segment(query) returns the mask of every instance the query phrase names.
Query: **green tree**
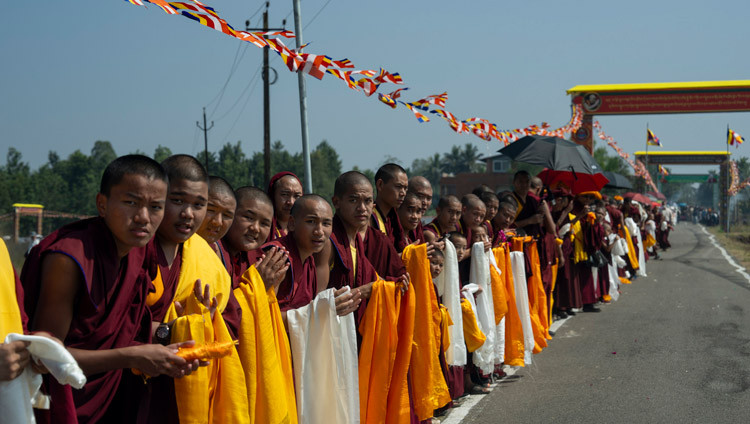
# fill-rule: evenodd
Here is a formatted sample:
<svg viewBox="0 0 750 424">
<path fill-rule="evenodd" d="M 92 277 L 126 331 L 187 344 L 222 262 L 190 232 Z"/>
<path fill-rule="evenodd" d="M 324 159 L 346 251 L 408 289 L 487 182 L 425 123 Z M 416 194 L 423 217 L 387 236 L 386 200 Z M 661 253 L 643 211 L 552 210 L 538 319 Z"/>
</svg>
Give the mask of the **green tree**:
<svg viewBox="0 0 750 424">
<path fill-rule="evenodd" d="M 596 148 L 593 155 L 595 160 L 604 171 L 614 172 L 626 176 L 630 175 L 630 166 L 617 155 L 610 155 L 606 147 L 601 146 Z"/>
<path fill-rule="evenodd" d="M 167 158 L 171 156 L 172 156 L 172 152 L 170 148 L 163 146 L 159 144 L 155 149 L 153 156 L 154 160 L 160 163 Z"/>
<path fill-rule="evenodd" d="M 323 140 L 311 153 L 311 169 L 313 185 L 313 191 L 330 201 L 333 194 L 334 184 L 337 177 L 342 173 L 341 170 L 342 163 L 335 149 L 333 149 L 327 141 Z"/>
<path fill-rule="evenodd" d="M 242 150 L 240 140 L 236 144 L 226 143 L 219 152 L 217 168 L 211 170 L 211 174 L 220 176 L 225 179 L 235 188 L 253 184 L 250 167 L 251 162 Z"/>
</svg>

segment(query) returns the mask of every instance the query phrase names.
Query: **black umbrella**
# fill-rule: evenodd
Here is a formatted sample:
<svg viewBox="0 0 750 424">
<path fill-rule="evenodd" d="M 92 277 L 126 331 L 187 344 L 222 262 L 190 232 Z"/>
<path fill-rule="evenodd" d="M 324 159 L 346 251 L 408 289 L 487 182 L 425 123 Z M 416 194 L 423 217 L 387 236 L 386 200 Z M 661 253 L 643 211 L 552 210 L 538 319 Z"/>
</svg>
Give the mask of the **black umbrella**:
<svg viewBox="0 0 750 424">
<path fill-rule="evenodd" d="M 621 174 L 608 171 L 603 172 L 603 174 L 609 181 L 605 186 L 605 188 L 626 189 L 632 189 L 632 185 L 629 179 L 625 176 Z"/>
<path fill-rule="evenodd" d="M 581 173 L 594 174 L 602 172 L 602 169 L 584 147 L 573 142 L 557 137 L 531 135 L 523 137 L 498 151 L 516 161 L 530 164 L 543 166 L 552 170 L 577 172 Z"/>
</svg>

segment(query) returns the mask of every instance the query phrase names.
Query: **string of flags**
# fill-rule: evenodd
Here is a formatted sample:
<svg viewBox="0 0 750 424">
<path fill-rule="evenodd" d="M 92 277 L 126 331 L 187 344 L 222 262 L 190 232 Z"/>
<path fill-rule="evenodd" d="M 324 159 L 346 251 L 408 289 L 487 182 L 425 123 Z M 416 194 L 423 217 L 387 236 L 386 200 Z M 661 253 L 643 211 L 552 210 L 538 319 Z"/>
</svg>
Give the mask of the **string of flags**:
<svg viewBox="0 0 750 424">
<path fill-rule="evenodd" d="M 646 183 L 651 187 L 654 192 L 658 193 L 659 191 L 646 167 L 642 162 L 633 160 L 628 153 L 621 149 L 613 137 L 607 135 L 603 130 L 600 123 L 598 121 L 594 121 L 593 126 L 597 131 L 598 138 L 605 142 L 616 151 L 616 152 L 624 161 L 630 165 L 637 177 L 643 178 Z"/>
<path fill-rule="evenodd" d="M 180 2 L 169 2 L 165 0 L 123 0 L 129 3 L 145 7 L 147 3 L 154 4 L 170 15 L 181 15 L 202 25 L 262 48 L 266 47 L 278 54 L 290 72 L 302 72 L 320 80 L 326 75 L 331 75 L 343 81 L 349 89 L 363 92 L 368 98 L 376 93 L 381 85 L 388 83 L 398 85 L 404 84 L 401 74 L 389 72 L 381 67 L 379 71 L 371 70 L 357 70 L 352 62 L 347 59 L 335 60 L 328 56 L 302 52 L 309 43 L 297 49 L 288 48 L 281 38 L 295 38 L 294 32 L 284 30 L 280 31 L 254 32 L 236 30 L 217 14 L 216 10 L 198 0 L 188 0 Z M 387 94 L 378 93 L 377 100 L 396 110 L 400 103 L 414 114 L 419 123 L 430 122 L 428 115 L 422 112 L 437 115 L 447 122 L 452 130 L 457 133 L 471 133 L 484 140 L 489 141 L 495 139 L 507 145 L 523 136 L 530 135 L 556 136 L 563 138 L 568 134 L 577 131 L 582 124 L 583 112 L 581 105 L 572 106 L 571 118 L 568 123 L 561 127 L 553 129 L 545 121 L 540 125 L 531 125 L 525 128 L 501 129 L 495 124 L 485 119 L 477 117 L 462 120 L 444 108 L 448 97 L 447 92 L 428 96 L 418 100 L 409 102 L 398 100 L 408 88 L 404 87 Z"/>
<path fill-rule="evenodd" d="M 750 176 L 744 181 L 740 183 L 739 180 L 740 177 L 737 163 L 734 161 L 730 161 L 730 173 L 731 177 L 730 184 L 728 191 L 729 196 L 734 196 L 746 187 L 750 186 Z"/>
</svg>

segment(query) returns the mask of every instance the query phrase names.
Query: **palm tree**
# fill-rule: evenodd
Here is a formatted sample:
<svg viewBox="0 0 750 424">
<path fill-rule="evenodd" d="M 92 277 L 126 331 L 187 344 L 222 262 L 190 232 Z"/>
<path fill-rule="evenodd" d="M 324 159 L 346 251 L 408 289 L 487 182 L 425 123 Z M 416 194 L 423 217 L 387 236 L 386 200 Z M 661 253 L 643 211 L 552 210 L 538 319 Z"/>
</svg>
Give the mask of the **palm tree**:
<svg viewBox="0 0 750 424">
<path fill-rule="evenodd" d="M 460 147 L 456 145 L 452 146 L 452 147 L 450 152 L 444 153 L 442 164 L 442 168 L 445 172 L 453 174 L 457 174 L 463 170 L 462 164 L 463 160 L 463 156 Z"/>
<path fill-rule="evenodd" d="M 480 155 L 477 146 L 471 143 L 466 143 L 461 153 L 462 160 L 463 164 L 463 172 L 476 172 L 481 170 L 479 162 Z"/>
</svg>

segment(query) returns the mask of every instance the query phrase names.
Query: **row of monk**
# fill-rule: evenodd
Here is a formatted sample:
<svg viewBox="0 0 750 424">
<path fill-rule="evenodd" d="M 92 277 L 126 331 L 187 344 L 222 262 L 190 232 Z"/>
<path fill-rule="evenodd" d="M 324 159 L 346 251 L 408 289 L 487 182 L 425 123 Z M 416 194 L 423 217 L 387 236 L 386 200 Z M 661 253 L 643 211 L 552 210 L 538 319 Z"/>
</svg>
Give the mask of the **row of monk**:
<svg viewBox="0 0 750 424">
<path fill-rule="evenodd" d="M 85 374 L 88 382 L 78 391 L 46 374 L 41 391 L 50 398 L 49 409 L 35 411 L 37 421 L 60 423 L 124 422 L 247 423 L 384 423 L 428 422 L 472 393 L 486 393 L 492 378 L 503 378 L 502 366 L 525 366 L 548 344 L 554 308 L 558 315 L 600 310 L 594 304 L 617 298 L 619 284 L 645 269 L 637 204 L 603 204 L 599 193 L 572 194 L 563 188 L 540 196 L 541 183 L 524 171 L 515 174 L 512 191 L 497 193 L 483 186 L 461 199 L 448 195 L 439 199 L 435 220 L 424 226 L 421 219 L 434 200 L 430 182 L 421 176 L 409 177 L 400 165 L 384 164 L 375 175 L 375 188 L 361 172 L 349 171 L 336 178 L 332 200 L 304 193 L 299 178 L 287 171 L 273 177 L 266 191 L 253 187 L 232 188 L 223 178 L 209 175 L 199 161 L 188 155 L 173 155 L 160 164 L 145 156 L 129 155 L 115 159 L 105 170 L 95 204 L 100 216 L 72 223 L 53 232 L 32 249 L 18 278 L 1 246 L 0 335 L 32 333 L 62 342 Z M 28 340 L 0 344 L 0 382 L 45 369 L 30 358 Z"/>
</svg>

